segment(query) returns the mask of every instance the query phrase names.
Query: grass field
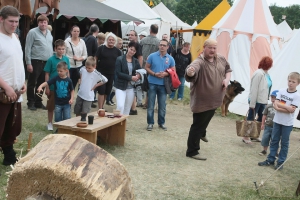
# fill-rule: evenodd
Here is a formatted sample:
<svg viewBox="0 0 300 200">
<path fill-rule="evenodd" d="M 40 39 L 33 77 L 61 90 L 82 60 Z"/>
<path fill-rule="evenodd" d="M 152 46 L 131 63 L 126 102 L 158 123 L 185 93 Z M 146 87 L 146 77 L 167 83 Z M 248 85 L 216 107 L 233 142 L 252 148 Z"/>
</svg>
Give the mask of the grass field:
<svg viewBox="0 0 300 200">
<path fill-rule="evenodd" d="M 139 200 L 167 199 L 172 200 L 191 200 L 206 199 L 213 200 L 218 199 L 222 200 L 243 199 L 247 200 L 270 199 L 300 199 L 294 195 L 300 179 L 299 175 L 300 152 L 296 152 L 294 156 L 288 161 L 283 170 L 275 173 L 271 167 L 258 167 L 256 163 L 262 161 L 266 158 L 257 154 L 262 150 L 260 143 L 248 145 L 241 142 L 241 138 L 237 137 L 235 131 L 235 120 L 242 117 L 232 114 L 225 118 L 220 116 L 220 110 L 217 110 L 208 128 L 208 143 L 201 143 L 201 152 L 207 156 L 208 161 L 198 161 L 185 157 L 187 134 L 192 121 L 192 114 L 189 107 L 188 89 L 186 89 L 184 101 L 168 101 L 167 107 L 166 124 L 168 131 L 162 131 L 155 125 L 153 131 L 146 131 L 146 110 L 139 109 L 137 116 L 130 116 L 127 126 L 125 147 L 101 145 L 101 147 L 118 159 L 127 169 L 131 178 L 135 193 L 135 198 Z M 47 112 L 42 110 L 35 111 L 29 111 L 24 102 L 23 107 L 23 125 L 22 132 L 15 147 L 19 155 L 22 148 L 26 150 L 29 132 L 33 132 L 33 141 L 32 146 L 36 145 L 40 140 L 50 133 L 46 130 L 47 118 Z M 2 187 L 0 191 L 0 200 L 5 199 L 5 189 L 8 177 L 4 174 L 12 169 L 0 165 L 0 183 Z M 291 141 L 289 155 L 296 151 L 299 146 L 299 132 L 293 131 L 291 135 Z M 260 182 L 267 179 L 271 175 L 271 177 L 261 189 L 259 194 L 255 190 L 254 181 Z M 113 106 L 106 106 L 107 111 L 112 111 Z M 0 155 L 0 162 L 4 157 Z"/>
</svg>

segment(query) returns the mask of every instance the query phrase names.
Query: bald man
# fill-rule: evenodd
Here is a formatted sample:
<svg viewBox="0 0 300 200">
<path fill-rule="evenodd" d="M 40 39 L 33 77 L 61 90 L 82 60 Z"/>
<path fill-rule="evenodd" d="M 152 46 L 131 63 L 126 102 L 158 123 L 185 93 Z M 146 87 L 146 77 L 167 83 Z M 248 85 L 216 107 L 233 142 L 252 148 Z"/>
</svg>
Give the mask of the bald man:
<svg viewBox="0 0 300 200">
<path fill-rule="evenodd" d="M 190 128 L 187 144 L 188 147 L 186 152 L 186 156 L 198 160 L 205 160 L 207 159 L 199 154 L 200 146 L 200 139 L 207 143 L 208 141 L 206 137 L 206 129 L 216 110 L 221 104 L 227 87 L 231 77 L 231 72 L 230 65 L 223 56 L 217 54 L 217 41 L 213 39 L 207 39 L 204 43 L 204 51 L 187 67 L 185 77 L 186 81 L 191 83 L 190 86 L 191 91 L 190 94 L 190 106 L 193 113 L 193 122 Z"/>
</svg>

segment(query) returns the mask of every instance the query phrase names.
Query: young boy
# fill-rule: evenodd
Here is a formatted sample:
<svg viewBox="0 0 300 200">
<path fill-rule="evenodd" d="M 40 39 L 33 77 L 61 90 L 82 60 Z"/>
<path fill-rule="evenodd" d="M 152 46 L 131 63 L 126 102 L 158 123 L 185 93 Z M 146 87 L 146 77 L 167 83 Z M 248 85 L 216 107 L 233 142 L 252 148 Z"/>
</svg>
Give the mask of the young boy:
<svg viewBox="0 0 300 200">
<path fill-rule="evenodd" d="M 262 156 L 267 154 L 267 150 L 271 139 L 271 137 L 273 126 L 273 119 L 276 111 L 275 110 L 273 106 L 274 103 L 276 99 L 276 97 L 278 90 L 276 90 L 272 92 L 270 96 L 271 96 L 271 103 L 266 106 L 263 112 L 263 114 L 261 126 L 261 130 L 265 130 L 264 131 L 262 139 L 261 144 L 263 147 L 263 151 L 260 152 L 259 155 L 263 155 Z"/>
<path fill-rule="evenodd" d="M 94 100 L 94 90 L 95 88 L 104 84 L 107 82 L 107 78 L 95 69 L 96 67 L 96 60 L 91 56 L 89 56 L 86 61 L 85 66 L 80 69 L 80 76 L 81 82 L 79 90 L 77 95 L 76 102 L 74 108 L 74 112 L 78 117 L 80 114 L 84 114 L 90 112 L 91 107 L 92 103 Z M 83 122 L 86 119 L 82 119 Z"/>
<path fill-rule="evenodd" d="M 269 166 L 274 164 L 276 157 L 275 158 L 279 146 L 279 142 L 281 142 L 281 147 L 276 166 L 274 168 L 279 170 L 283 169 L 283 164 L 285 161 L 288 153 L 289 143 L 289 137 L 293 127 L 294 115 L 295 110 L 298 106 L 300 102 L 300 95 L 296 89 L 300 82 L 300 74 L 297 72 L 291 72 L 288 77 L 288 89 L 281 89 L 277 94 L 276 100 L 274 104 L 274 109 L 276 110 L 273 122 L 272 138 L 270 146 L 270 152 L 266 160 L 257 164 L 260 166 Z"/>
<path fill-rule="evenodd" d="M 64 56 L 65 52 L 65 43 L 63 40 L 59 39 L 55 41 L 55 54 L 47 60 L 47 62 L 44 69 L 45 73 L 45 81 L 49 81 L 48 80 L 58 76 L 57 69 L 57 64 L 62 61 L 66 62 L 69 70 L 70 66 L 68 57 Z M 47 86 L 45 92 L 49 99 L 47 102 L 47 106 L 46 107 L 48 111 L 48 123 L 47 127 L 48 131 L 52 131 L 53 127 L 52 123 L 55 106 L 55 98 L 54 85 L 50 85 L 50 91 Z"/>
<path fill-rule="evenodd" d="M 74 90 L 72 82 L 72 80 L 67 76 L 68 72 L 68 67 L 66 62 L 62 61 L 57 64 L 57 70 L 58 76 L 56 76 L 52 78 L 48 81 L 41 84 L 38 89 L 39 93 L 45 87 L 47 87 L 51 85 L 54 85 L 55 97 L 55 122 L 58 122 L 63 120 L 70 119 L 71 114 L 70 109 L 71 105 L 73 102 L 74 94 Z"/>
</svg>

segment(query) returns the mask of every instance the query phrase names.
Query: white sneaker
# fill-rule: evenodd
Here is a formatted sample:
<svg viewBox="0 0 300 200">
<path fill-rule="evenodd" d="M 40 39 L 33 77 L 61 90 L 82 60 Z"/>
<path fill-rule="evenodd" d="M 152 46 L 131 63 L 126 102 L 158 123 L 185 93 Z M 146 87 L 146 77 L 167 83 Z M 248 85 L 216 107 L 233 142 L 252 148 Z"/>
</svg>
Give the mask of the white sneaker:
<svg viewBox="0 0 300 200">
<path fill-rule="evenodd" d="M 182 99 L 183 98 L 178 98 L 178 101 L 181 101 Z"/>
<path fill-rule="evenodd" d="M 53 131 L 53 127 L 52 123 L 48 123 L 47 127 L 48 131 Z"/>
</svg>

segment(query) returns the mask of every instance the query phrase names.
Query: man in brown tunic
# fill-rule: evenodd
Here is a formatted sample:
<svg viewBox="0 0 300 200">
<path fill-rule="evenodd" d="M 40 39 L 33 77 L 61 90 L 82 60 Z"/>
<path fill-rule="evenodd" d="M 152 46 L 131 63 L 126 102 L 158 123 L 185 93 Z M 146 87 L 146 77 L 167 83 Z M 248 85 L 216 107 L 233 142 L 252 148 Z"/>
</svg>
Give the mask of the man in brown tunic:
<svg viewBox="0 0 300 200">
<path fill-rule="evenodd" d="M 185 77 L 186 81 L 190 83 L 190 106 L 193 113 L 193 123 L 190 128 L 187 144 L 188 148 L 187 149 L 186 156 L 199 160 L 206 160 L 206 158 L 200 155 L 198 151 L 200 148 L 200 139 L 207 143 L 208 141 L 206 137 L 206 129 L 217 108 L 221 105 L 226 89 L 231 77 L 231 71 L 229 64 L 223 56 L 217 54 L 217 41 L 213 39 L 207 39 L 204 44 L 204 49 L 197 59 L 196 59 L 187 67 Z"/>
</svg>

